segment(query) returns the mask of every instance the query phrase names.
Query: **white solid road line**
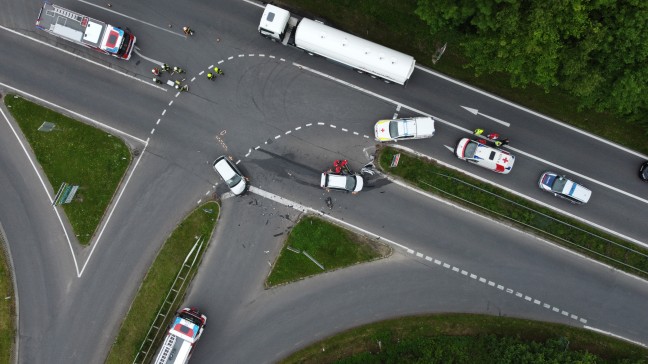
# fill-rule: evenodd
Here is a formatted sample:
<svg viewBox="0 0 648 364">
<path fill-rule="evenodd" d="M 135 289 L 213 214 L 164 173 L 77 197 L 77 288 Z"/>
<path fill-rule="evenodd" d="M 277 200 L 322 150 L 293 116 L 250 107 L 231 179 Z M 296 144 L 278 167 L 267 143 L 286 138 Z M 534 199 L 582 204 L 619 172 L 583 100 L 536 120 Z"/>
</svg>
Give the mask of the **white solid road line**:
<svg viewBox="0 0 648 364">
<path fill-rule="evenodd" d="M 643 343 L 626 338 L 610 332 L 599 329 L 589 326 L 585 325 L 584 328 L 587 329 L 603 334 L 617 338 L 621 339 L 626 341 L 640 346 L 648 349 L 648 345 L 647 345 Z"/>
<path fill-rule="evenodd" d="M 336 78 L 332 76 L 308 67 L 293 62 L 293 65 L 303 70 L 316 74 L 320 76 L 331 80 L 366 94 L 390 103 L 397 105 L 415 112 L 425 116 L 432 117 L 436 120 L 449 126 L 464 132 L 472 134 L 472 131 L 440 118 L 401 103 L 394 100 L 360 87 L 349 82 Z"/>
<path fill-rule="evenodd" d="M 311 72 L 341 84 L 356 90 L 377 98 L 387 102 L 402 106 L 402 107 L 413 111 L 422 115 L 429 116 L 447 125 L 473 135 L 473 131 L 467 129 L 432 115 L 419 110 L 397 101 L 375 93 L 345 81 L 336 78 L 332 76 L 296 63 L 292 64 L 302 69 Z M 601 182 L 576 172 L 572 171 L 561 166 L 542 159 L 518 149 L 507 146 L 507 148 L 515 151 L 528 157 L 539 161 L 557 169 L 561 169 L 598 184 L 604 187 L 632 198 L 638 201 L 648 204 L 648 200 L 642 198 L 620 189 Z"/>
<path fill-rule="evenodd" d="M 634 243 L 643 247 L 648 248 L 648 244 L 610 229 L 587 220 L 567 212 L 518 192 L 513 190 L 508 191 L 512 193 L 542 206 L 553 210 L 564 215 L 582 222 L 601 230 L 619 237 Z M 434 158 L 404 146 L 395 144 L 390 147 L 408 152 L 420 157 L 426 158 L 446 167 L 458 171 L 478 180 L 492 185 L 496 187 L 501 187 L 501 186 L 489 180 Z M 414 189 L 413 187 L 403 184 L 400 185 L 418 192 L 418 189 Z"/>
<path fill-rule="evenodd" d="M 241 0 L 243 1 L 250 4 L 261 8 L 265 8 L 265 5 L 261 4 L 260 3 L 248 0 Z"/>
<path fill-rule="evenodd" d="M 279 203 L 285 206 L 304 212 L 314 214 L 333 221 L 341 225 L 347 226 L 347 227 L 361 232 L 368 235 L 386 242 L 407 251 L 412 249 L 397 243 L 386 238 L 368 231 L 332 216 L 324 214 L 312 208 L 300 204 L 269 192 L 260 189 L 250 185 L 249 190 L 250 192 Z"/>
<path fill-rule="evenodd" d="M 518 153 L 546 164 L 570 173 L 584 179 L 629 197 L 637 200 L 644 203 L 648 204 L 648 200 L 632 194 L 610 185 L 606 184 L 602 182 L 567 168 L 554 163 L 535 156 L 518 149 L 508 146 L 506 148 Z"/>
<path fill-rule="evenodd" d="M 603 143 L 633 155 L 640 157 L 644 159 L 648 159 L 648 156 L 642 154 L 628 148 L 622 146 L 598 136 L 585 131 L 560 121 L 544 115 L 538 112 L 529 109 L 517 104 L 474 87 L 440 73 L 434 71 L 419 65 L 415 65 L 416 68 L 427 73 L 475 92 L 495 100 L 543 119 L 578 133 L 589 137 Z"/>
<path fill-rule="evenodd" d="M 44 181 L 36 165 L 32 159 L 24 144 L 3 110 L 0 107 L 0 112 L 12 131 L 17 140 L 21 146 L 23 150 L 38 178 L 40 182 L 51 205 L 54 203 L 53 198 L 50 194 L 47 185 Z M 68 234 L 59 212 L 55 206 L 51 206 L 60 224 L 65 236 L 75 267 L 77 274 L 79 270 L 77 261 L 74 252 L 71 241 Z"/>
<path fill-rule="evenodd" d="M 32 99 L 37 100 L 42 103 L 46 104 L 56 109 L 64 110 L 64 111 L 77 117 L 85 120 L 102 128 L 127 137 L 137 141 L 146 145 L 146 141 L 142 139 L 110 126 L 95 120 L 91 118 L 43 99 L 34 95 L 1 82 L 0 81 L 0 86 L 10 89 L 20 94 L 25 95 Z"/>
<path fill-rule="evenodd" d="M 180 37 L 185 38 L 185 35 L 173 31 L 167 28 L 158 26 L 138 19 L 127 15 L 99 5 L 83 0 L 76 0 L 82 3 L 104 10 L 135 21 L 155 28 L 172 34 Z"/>
<path fill-rule="evenodd" d="M 266 191 L 250 186 L 250 192 L 279 203 L 302 212 L 314 214 L 323 218 L 345 226 L 351 229 L 393 245 L 402 249 L 407 253 L 415 257 L 435 264 L 439 266 L 475 280 L 495 289 L 511 294 L 515 292 L 515 296 L 519 298 L 539 306 L 543 302 L 538 299 L 531 297 L 511 288 L 506 288 L 502 285 L 480 276 L 425 254 L 414 250 L 378 235 L 334 217 L 323 213 L 314 209 L 276 195 L 270 192 Z M 585 324 L 589 321 L 582 317 L 545 303 L 542 307 Z M 466 210 L 471 213 L 475 213 L 469 210 Z M 426 195 L 428 193 L 420 192 Z M 458 207 L 456 204 L 452 206 Z"/>
<path fill-rule="evenodd" d="M 109 213 L 105 219 L 97 237 L 92 243 L 92 247 L 90 252 L 87 258 L 80 271 L 77 270 L 77 277 L 80 278 L 88 264 L 95 250 L 99 245 L 102 236 L 105 230 L 109 223 L 114 212 L 118 205 L 120 200 L 141 160 L 144 155 L 149 143 L 149 139 L 146 139 L 144 147 L 124 182 L 121 186 L 115 202 L 113 203 Z M 75 265 L 76 263 L 76 257 L 75 259 Z"/>
<path fill-rule="evenodd" d="M 50 44 L 40 40 L 31 37 L 0 25 L 0 29 L 4 30 L 19 36 L 30 40 L 64 53 L 105 69 L 118 74 L 125 77 L 129 78 L 147 85 L 167 92 L 165 88 L 153 84 L 147 80 L 144 80 L 134 76 L 124 73 L 95 61 L 85 58 L 79 55 L 73 53 L 69 51 L 56 47 Z"/>
<path fill-rule="evenodd" d="M 101 127 L 130 138 L 143 144 L 144 147 L 134 166 L 131 170 L 122 187 L 97 237 L 93 243 L 92 248 L 80 271 L 70 238 L 57 208 L 53 206 L 53 209 L 58 219 L 67 241 L 74 264 L 77 275 L 80 278 L 100 240 L 103 233 L 119 201 L 142 157 L 148 145 L 149 139 L 145 140 L 136 137 L 83 115 L 55 104 L 33 95 L 0 82 L 0 85 L 30 97 L 60 110 L 64 110 L 68 113 L 90 122 Z M 41 183 L 50 202 L 53 203 L 53 198 L 49 193 L 47 186 L 22 141 L 1 108 L 0 112 L 9 126 L 12 130 L 16 138 L 22 147 L 25 154 L 29 160 Z"/>
</svg>

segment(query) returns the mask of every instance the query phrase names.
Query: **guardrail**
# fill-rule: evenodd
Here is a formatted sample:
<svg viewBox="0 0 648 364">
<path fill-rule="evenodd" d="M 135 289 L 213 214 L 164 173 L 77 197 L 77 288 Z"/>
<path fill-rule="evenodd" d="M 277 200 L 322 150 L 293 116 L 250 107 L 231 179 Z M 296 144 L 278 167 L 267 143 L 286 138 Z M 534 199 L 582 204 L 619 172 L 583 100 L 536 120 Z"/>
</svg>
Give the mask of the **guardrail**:
<svg viewBox="0 0 648 364">
<path fill-rule="evenodd" d="M 166 328 L 167 319 L 170 312 L 175 312 L 174 308 L 176 300 L 192 270 L 199 255 L 204 242 L 202 236 L 197 238 L 196 242 L 186 257 L 161 307 L 156 316 L 156 317 L 139 349 L 137 354 L 133 360 L 133 364 L 142 364 L 147 362 L 151 349 L 155 349 L 154 345 L 161 330 Z M 193 254 L 193 259 L 190 264 L 188 263 Z"/>
<path fill-rule="evenodd" d="M 455 182 L 476 190 L 478 193 L 485 194 L 511 205 L 515 208 L 534 214 L 533 218 L 527 218 L 526 222 L 515 218 L 515 213 L 504 214 L 440 188 L 422 180 L 418 180 L 418 182 L 462 202 L 479 208 L 486 211 L 490 214 L 511 221 L 561 242 L 598 257 L 600 261 L 608 261 L 613 265 L 628 268 L 645 277 L 648 276 L 648 270 L 635 264 L 631 264 L 628 262 L 636 262 L 648 267 L 648 254 L 628 246 L 599 235 L 593 232 L 537 210 L 508 198 L 502 196 L 458 178 L 441 173 L 432 172 L 440 176 L 450 179 Z M 555 232 L 557 226 L 563 227 L 568 230 L 563 235 L 573 236 L 572 240 L 557 235 L 548 227 L 552 227 Z M 610 255 L 615 252 L 614 256 Z"/>
</svg>

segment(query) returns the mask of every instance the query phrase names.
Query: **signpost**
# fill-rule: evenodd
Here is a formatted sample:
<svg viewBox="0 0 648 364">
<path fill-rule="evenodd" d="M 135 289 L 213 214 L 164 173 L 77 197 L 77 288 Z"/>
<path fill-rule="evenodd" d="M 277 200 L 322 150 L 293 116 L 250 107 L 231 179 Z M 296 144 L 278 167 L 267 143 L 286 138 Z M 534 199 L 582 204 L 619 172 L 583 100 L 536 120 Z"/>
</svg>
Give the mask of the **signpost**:
<svg viewBox="0 0 648 364">
<path fill-rule="evenodd" d="M 394 155 L 391 162 L 391 168 L 393 168 L 397 166 L 398 165 L 401 154 L 399 153 L 395 155 Z"/>
<path fill-rule="evenodd" d="M 57 206 L 62 204 L 66 204 L 70 203 L 73 199 L 79 187 L 78 185 L 70 185 L 64 181 L 60 187 L 54 199 L 53 206 Z"/>
</svg>

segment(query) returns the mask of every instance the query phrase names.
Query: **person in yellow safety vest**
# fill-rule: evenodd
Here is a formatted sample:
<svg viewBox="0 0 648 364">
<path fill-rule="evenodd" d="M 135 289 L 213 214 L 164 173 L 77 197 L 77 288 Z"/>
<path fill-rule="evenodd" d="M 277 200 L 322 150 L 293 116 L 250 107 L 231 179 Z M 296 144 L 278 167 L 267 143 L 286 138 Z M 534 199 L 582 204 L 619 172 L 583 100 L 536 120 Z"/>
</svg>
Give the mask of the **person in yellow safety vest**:
<svg viewBox="0 0 648 364">
<path fill-rule="evenodd" d="M 179 74 L 184 73 L 184 70 L 179 67 L 175 66 L 173 68 L 173 72 Z"/>
<path fill-rule="evenodd" d="M 479 128 L 477 129 L 475 129 L 474 134 L 475 135 L 482 135 L 484 132 L 484 130 Z"/>
<path fill-rule="evenodd" d="M 220 68 L 216 67 L 214 67 L 214 71 L 215 73 L 220 75 L 224 75 L 224 73 Z"/>
<path fill-rule="evenodd" d="M 208 79 L 213 81 L 214 80 L 214 76 L 211 72 L 207 74 L 207 77 Z"/>
<path fill-rule="evenodd" d="M 174 89 L 180 89 L 181 83 L 180 81 L 176 80 L 175 83 L 174 87 L 176 88 Z"/>
<path fill-rule="evenodd" d="M 164 63 L 160 66 L 161 71 L 165 72 L 169 72 L 170 70 L 170 68 L 168 64 Z"/>
</svg>

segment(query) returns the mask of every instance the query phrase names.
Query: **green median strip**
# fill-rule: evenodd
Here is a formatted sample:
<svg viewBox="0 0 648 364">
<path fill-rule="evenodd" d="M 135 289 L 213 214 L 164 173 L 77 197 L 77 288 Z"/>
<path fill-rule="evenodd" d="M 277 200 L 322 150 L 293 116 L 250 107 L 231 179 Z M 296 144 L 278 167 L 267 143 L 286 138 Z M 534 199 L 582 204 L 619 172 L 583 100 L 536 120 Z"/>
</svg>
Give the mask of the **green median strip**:
<svg viewBox="0 0 648 364">
<path fill-rule="evenodd" d="M 621 270 L 648 279 L 648 250 L 606 233 L 580 222 L 487 183 L 482 182 L 453 169 L 444 167 L 435 162 L 408 154 L 390 147 L 379 148 L 377 160 L 381 169 L 422 189 L 438 195 L 500 220 L 512 223 L 522 229 L 544 237 L 558 244 Z M 401 154 L 397 168 L 390 168 L 392 160 L 395 154 Z"/>
<path fill-rule="evenodd" d="M 172 318 L 173 314 L 182 302 L 185 292 L 197 270 L 203 253 L 207 248 L 218 219 L 220 206 L 215 202 L 209 202 L 197 208 L 176 227 L 161 249 L 143 281 L 121 326 L 120 330 L 105 363 L 132 363 L 141 349 L 149 351 L 147 358 L 151 360 L 165 334 L 164 330 Z M 169 309 L 170 314 L 167 318 L 165 323 L 160 325 L 160 329 L 155 342 L 143 344 L 152 325 L 157 318 L 156 316 L 165 303 L 165 299 L 172 288 L 177 290 L 175 300 Z M 204 242 L 194 264 L 188 272 L 182 270 L 185 259 L 196 243 L 198 238 Z M 176 279 L 179 273 L 187 276 L 181 285 Z M 138 363 L 142 361 L 143 356 L 139 356 Z M 188 264 L 193 261 L 193 255 Z"/>
<path fill-rule="evenodd" d="M 0 320 L 0 364 L 6 364 L 13 363 L 14 346 L 16 337 L 16 300 L 12 278 L 12 273 L 9 254 L 7 250 L 7 243 L 4 239 L 4 234 L 0 225 Z"/>
<path fill-rule="evenodd" d="M 276 261 L 266 282 L 268 287 L 291 282 L 325 272 L 385 257 L 391 254 L 391 248 L 386 245 L 344 229 L 314 216 L 305 216 L 292 229 L 279 256 Z"/>
<path fill-rule="evenodd" d="M 3 100 L 27 140 L 55 193 L 64 182 L 79 187 L 70 203 L 62 205 L 70 223 L 79 242 L 85 246 L 89 243 L 116 191 L 131 161 L 131 155 L 129 149 L 122 140 L 104 131 L 80 122 L 14 95 L 6 95 Z"/>
<path fill-rule="evenodd" d="M 587 330 L 558 324 L 504 317 L 466 314 L 440 314 L 400 318 L 376 323 L 352 329 L 321 341 L 293 354 L 281 362 L 285 364 L 296 363 L 404 363 L 601 363 L 646 363 L 648 350 L 621 340 Z"/>
</svg>

